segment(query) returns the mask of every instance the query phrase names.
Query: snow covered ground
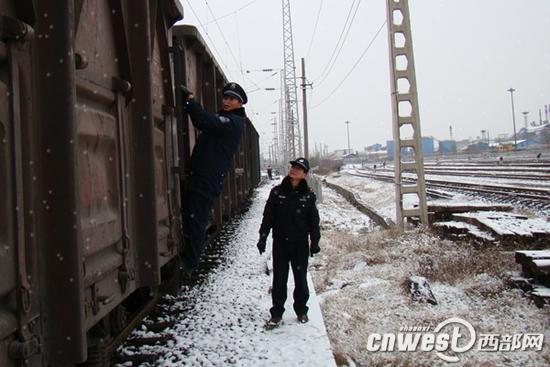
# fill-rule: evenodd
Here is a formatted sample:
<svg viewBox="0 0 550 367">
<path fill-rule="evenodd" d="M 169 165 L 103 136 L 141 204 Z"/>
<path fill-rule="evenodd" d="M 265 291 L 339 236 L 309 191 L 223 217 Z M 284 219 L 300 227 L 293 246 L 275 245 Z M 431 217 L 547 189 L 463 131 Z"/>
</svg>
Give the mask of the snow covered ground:
<svg viewBox="0 0 550 367">
<path fill-rule="evenodd" d="M 333 366 L 336 360 L 337 365 L 360 366 L 541 366 L 550 364 L 550 350 L 546 344 L 550 335 L 550 307 L 539 309 L 517 289 L 512 289 L 507 282 L 511 273 L 518 271 L 512 253 L 501 252 L 494 248 L 475 248 L 468 243 L 442 240 L 424 227 L 400 236 L 393 230 L 381 230 L 332 190 L 323 187 L 324 202 L 319 204 L 322 230 L 321 251 L 310 263 L 310 272 L 318 296 L 312 290 L 310 324 L 298 324 L 292 310 L 290 293 L 286 304 L 285 323 L 280 329 L 268 332 L 263 328 L 271 301 L 269 290 L 271 278 L 265 274 L 266 256 L 259 256 L 255 247 L 263 208 L 270 186 L 266 185 L 259 188 L 253 204 L 230 241 L 226 262 L 216 269 L 201 286 L 183 292 L 174 300 L 181 313 L 176 325 L 168 332 L 174 339 L 169 346 L 150 350 L 163 355 L 156 366 Z M 476 343 L 469 352 L 453 354 L 460 358 L 458 363 L 450 364 L 433 350 L 421 351 L 375 351 L 366 344 L 374 334 L 396 334 L 405 327 L 424 327 L 432 331 L 443 321 L 453 317 L 462 319 L 471 324 L 477 333 Z M 389 217 L 394 217 L 393 200 L 393 185 L 358 178 L 341 176 L 328 178 L 359 192 L 360 199 Z M 542 349 L 487 351 L 478 349 L 484 335 L 498 335 L 497 339 L 527 333 L 544 334 Z M 412 302 L 405 285 L 409 275 L 426 277 L 439 304 Z M 329 346 L 324 326 L 331 342 Z M 137 351 L 129 347 L 128 354 Z M 293 288 L 289 281 L 289 294 Z"/>
<path fill-rule="evenodd" d="M 271 185 L 265 185 L 258 189 L 252 206 L 242 219 L 238 228 L 229 240 L 227 262 L 221 265 L 200 285 L 190 290 L 184 289 L 180 297 L 175 297 L 172 309 L 181 310 L 176 326 L 164 332 L 175 340 L 166 347 L 126 347 L 124 353 L 131 354 L 135 352 L 162 354 L 162 358 L 156 362 L 155 366 L 310 366 L 335 366 L 334 360 L 316 295 L 310 278 L 309 323 L 299 324 L 292 308 L 292 296 L 293 286 L 292 275 L 289 276 L 289 292 L 282 326 L 272 331 L 266 331 L 263 326 L 269 317 L 271 276 L 265 274 L 267 254 L 260 256 L 256 247 L 263 210 Z M 343 213 L 333 213 L 330 218 L 351 231 L 369 223 L 360 213 L 351 214 L 347 222 L 337 218 Z M 147 331 L 135 332 L 134 336 L 147 336 Z M 271 235 L 267 245 L 269 253 L 271 246 Z"/>
<path fill-rule="evenodd" d="M 353 360 L 357 365 L 412 366 L 454 365 L 485 366 L 541 366 L 550 364 L 550 352 L 547 343 L 550 332 L 550 308 L 539 309 L 518 290 L 509 287 L 508 278 L 519 269 L 514 260 L 513 253 L 500 252 L 498 248 L 475 248 L 469 243 L 443 240 L 426 229 L 418 229 L 400 236 L 396 232 L 376 230 L 368 233 L 350 233 L 343 225 L 326 226 L 332 228 L 323 232 L 323 251 L 312 263 L 312 273 L 336 358 L 338 362 Z M 477 333 L 476 344 L 487 335 L 498 335 L 499 340 L 525 333 L 543 333 L 545 342 L 541 350 L 505 351 L 507 344 L 498 347 L 496 351 L 479 350 L 479 344 L 474 345 L 470 351 L 458 354 L 459 364 L 445 362 L 435 351 L 393 352 L 368 351 L 368 337 L 374 334 L 396 334 L 405 327 L 426 327 L 432 330 L 443 321 L 457 316 L 470 323 Z M 352 189 L 364 203 L 377 209 L 381 214 L 394 218 L 394 188 L 392 184 L 349 176 L 343 174 L 327 177 L 329 181 Z M 412 275 L 428 278 L 438 305 L 413 302 L 405 286 L 407 278 Z M 330 218 L 335 205 L 321 206 L 321 217 Z M 473 201 L 466 197 L 457 196 L 453 201 Z M 326 187 L 323 195 L 328 196 Z"/>
</svg>

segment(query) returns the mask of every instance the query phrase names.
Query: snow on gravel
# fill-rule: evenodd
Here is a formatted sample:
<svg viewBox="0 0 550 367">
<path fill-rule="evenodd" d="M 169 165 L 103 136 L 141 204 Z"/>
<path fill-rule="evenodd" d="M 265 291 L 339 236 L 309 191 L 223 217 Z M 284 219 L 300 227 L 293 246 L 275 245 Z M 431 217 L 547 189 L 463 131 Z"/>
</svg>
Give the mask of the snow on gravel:
<svg viewBox="0 0 550 367">
<path fill-rule="evenodd" d="M 356 234 L 370 232 L 373 228 L 374 224 L 370 218 L 357 210 L 356 208 L 349 204 L 337 193 L 333 190 L 323 186 L 323 202 L 318 204 L 318 208 L 323 214 L 320 218 L 321 230 L 327 230 L 337 228 L 341 230 Z"/>
</svg>

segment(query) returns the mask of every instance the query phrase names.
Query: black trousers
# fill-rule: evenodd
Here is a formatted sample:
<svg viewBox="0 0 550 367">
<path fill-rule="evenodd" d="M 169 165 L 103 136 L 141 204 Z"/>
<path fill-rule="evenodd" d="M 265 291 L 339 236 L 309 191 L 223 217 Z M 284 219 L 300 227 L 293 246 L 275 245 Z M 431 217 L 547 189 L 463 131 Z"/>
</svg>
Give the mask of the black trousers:
<svg viewBox="0 0 550 367">
<path fill-rule="evenodd" d="M 196 176 L 190 176 L 187 183 L 184 206 L 183 227 L 185 242 L 182 257 L 183 265 L 189 270 L 193 270 L 198 266 L 204 247 L 206 236 L 206 227 L 209 221 L 209 217 L 214 201 L 220 194 L 212 190 L 208 190 L 208 183 L 204 177 Z"/>
<path fill-rule="evenodd" d="M 307 281 L 308 253 L 298 246 L 289 246 L 290 244 L 284 242 L 283 246 L 277 246 L 280 244 L 274 243 L 273 248 L 273 274 L 272 297 L 273 306 L 270 311 L 272 317 L 282 317 L 285 310 L 284 306 L 287 296 L 287 286 L 289 270 L 291 266 L 294 278 L 295 286 L 293 294 L 294 301 L 293 308 L 297 315 L 307 314 L 308 311 L 307 302 L 309 298 L 309 291 Z"/>
</svg>

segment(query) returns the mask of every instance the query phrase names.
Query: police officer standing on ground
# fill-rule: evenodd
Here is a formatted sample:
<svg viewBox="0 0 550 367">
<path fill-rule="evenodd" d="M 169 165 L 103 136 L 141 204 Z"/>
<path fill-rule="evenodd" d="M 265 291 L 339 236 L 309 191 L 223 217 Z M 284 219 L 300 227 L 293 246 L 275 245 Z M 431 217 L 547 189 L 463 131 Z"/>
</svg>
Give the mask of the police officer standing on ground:
<svg viewBox="0 0 550 367">
<path fill-rule="evenodd" d="M 305 179 L 309 170 L 309 162 L 303 157 L 290 162 L 291 166 L 289 172 L 280 185 L 275 186 L 271 191 L 264 209 L 263 218 L 260 230 L 260 238 L 257 246 L 261 255 L 265 250 L 267 237 L 271 229 L 273 230 L 273 275 L 271 319 L 266 324 L 266 329 L 272 329 L 280 325 L 285 310 L 284 306 L 287 295 L 287 284 L 289 269 L 289 263 L 292 268 L 295 284 L 293 308 L 298 317 L 298 322 L 305 323 L 309 320 L 307 314 L 308 310 L 307 303 L 309 296 L 307 277 L 308 257 L 320 251 L 319 243 L 320 237 L 319 216 L 316 204 L 316 196 L 309 187 Z"/>
<path fill-rule="evenodd" d="M 185 86 L 181 86 L 184 100 L 184 108 L 189 115 L 193 124 L 200 132 L 191 156 L 189 175 L 186 181 L 186 187 L 184 207 L 184 247 L 182 257 L 184 273 L 190 274 L 198 265 L 204 248 L 206 228 L 214 201 L 222 191 L 224 179 L 231 165 L 232 159 L 239 146 L 246 125 L 246 114 L 243 105 L 247 103 L 247 96 L 242 87 L 236 83 L 228 83 L 223 89 L 222 110 L 216 114 L 206 112 L 200 104 L 195 101 L 192 93 Z"/>
</svg>

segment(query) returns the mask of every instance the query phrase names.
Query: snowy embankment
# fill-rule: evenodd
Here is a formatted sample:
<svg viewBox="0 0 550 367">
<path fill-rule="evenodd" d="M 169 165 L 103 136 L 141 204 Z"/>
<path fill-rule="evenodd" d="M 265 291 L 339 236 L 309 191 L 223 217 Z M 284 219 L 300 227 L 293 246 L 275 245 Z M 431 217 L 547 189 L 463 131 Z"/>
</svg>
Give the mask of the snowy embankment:
<svg viewBox="0 0 550 367">
<path fill-rule="evenodd" d="M 319 205 L 323 225 L 322 253 L 312 262 L 312 274 L 318 295 L 322 299 L 321 306 L 337 362 L 344 364 L 349 359 L 362 366 L 379 365 L 390 366 L 477 365 L 492 366 L 536 366 L 549 365 L 550 350 L 546 344 L 550 335 L 550 308 L 539 309 L 519 290 L 511 288 L 507 282 L 511 272 L 516 272 L 518 268 L 514 261 L 513 253 L 502 252 L 494 247 L 477 249 L 467 242 L 454 242 L 440 238 L 423 228 L 401 235 L 391 230 L 376 230 L 372 232 L 356 227 L 350 232 L 348 222 L 341 219 L 338 198 Z M 532 349 L 491 351 L 478 349 L 480 344 L 475 344 L 470 351 L 458 354 L 459 364 L 447 363 L 433 351 L 397 352 L 368 352 L 367 343 L 370 334 L 398 333 L 402 327 L 434 327 L 443 321 L 453 317 L 458 317 L 472 324 L 478 335 L 478 343 L 481 334 L 497 334 L 498 341 L 515 334 L 542 333 L 545 341 L 541 351 Z M 335 179 L 341 184 L 354 189 L 367 204 L 378 209 L 385 215 L 390 215 L 393 210 L 393 185 L 342 176 Z M 422 276 L 428 279 L 438 304 L 414 303 L 404 285 L 410 275 Z M 323 196 L 332 198 L 329 192 L 325 187 Z"/>
</svg>

